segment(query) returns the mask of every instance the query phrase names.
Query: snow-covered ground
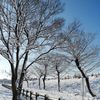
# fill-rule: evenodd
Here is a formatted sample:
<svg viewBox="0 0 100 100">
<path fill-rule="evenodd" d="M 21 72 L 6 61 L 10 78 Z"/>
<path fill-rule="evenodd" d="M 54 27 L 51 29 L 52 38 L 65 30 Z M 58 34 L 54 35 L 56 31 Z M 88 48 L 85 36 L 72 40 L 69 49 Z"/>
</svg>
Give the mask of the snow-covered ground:
<svg viewBox="0 0 100 100">
<path fill-rule="evenodd" d="M 7 89 L 0 84 L 0 100 L 11 100 L 12 97 L 11 90 Z"/>
<path fill-rule="evenodd" d="M 28 88 L 26 88 L 26 86 L 24 83 L 24 88 L 28 89 L 28 90 L 39 93 L 40 94 L 45 94 L 43 95 L 47 94 L 50 98 L 55 98 L 55 100 L 57 100 L 59 98 L 63 98 L 65 100 L 82 100 L 81 91 L 81 79 L 69 79 L 67 80 L 61 80 L 61 92 L 58 92 L 57 89 L 57 80 L 47 80 L 46 83 L 46 90 L 42 90 L 44 89 L 39 90 L 38 87 L 38 81 L 36 81 L 30 82 L 30 87 Z M 89 94 L 87 88 L 86 91 L 86 95 L 84 100 L 100 100 L 100 94 L 99 96 L 100 92 L 100 77 L 96 78 L 97 77 L 93 77 L 91 78 L 90 79 L 91 87 L 93 90 L 93 92 L 97 94 L 97 97 L 96 98 L 92 98 Z M 41 87 L 42 89 L 43 85 L 41 85 Z M 99 99 L 96 99 L 97 98 Z"/>
<path fill-rule="evenodd" d="M 45 94 L 51 98 L 53 100 L 58 100 L 58 98 L 61 98 L 61 100 L 82 100 L 81 91 L 81 79 L 67 79 L 65 80 L 61 80 L 61 92 L 58 92 L 57 89 L 57 80 L 46 80 L 46 90 L 43 90 L 43 84 L 42 84 L 41 85 L 41 90 L 39 90 L 38 86 L 38 82 L 37 80 L 33 81 L 30 81 L 30 84 L 28 88 L 26 82 L 25 82 L 23 87 L 24 89 L 32 91 L 33 93 L 37 93 L 36 92 L 40 94 L 45 95 Z M 84 99 L 85 100 L 100 100 L 100 77 L 92 77 L 90 80 L 92 90 L 93 88 L 94 94 L 95 92 L 98 96 L 96 98 L 92 98 L 89 94 L 87 88 L 86 91 L 86 95 Z M 5 88 L 1 86 L 1 83 L 0 86 L 0 100 L 11 100 L 11 90 Z M 41 84 L 42 82 L 41 80 Z M 99 99 L 96 99 L 97 98 Z"/>
</svg>

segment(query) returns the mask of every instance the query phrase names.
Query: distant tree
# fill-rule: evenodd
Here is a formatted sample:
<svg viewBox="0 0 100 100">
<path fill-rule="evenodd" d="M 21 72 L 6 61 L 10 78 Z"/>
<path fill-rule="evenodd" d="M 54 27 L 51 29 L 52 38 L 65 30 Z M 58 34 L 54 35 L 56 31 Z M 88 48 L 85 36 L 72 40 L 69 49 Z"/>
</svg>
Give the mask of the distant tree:
<svg viewBox="0 0 100 100">
<path fill-rule="evenodd" d="M 11 75 L 12 85 L 12 91 L 13 97 L 12 95 L 12 100 L 17 100 L 17 98 L 20 98 L 21 91 L 25 74 L 28 68 L 38 60 L 40 60 L 42 56 L 57 48 L 60 43 L 61 45 L 62 40 L 58 39 L 58 38 L 61 33 L 61 29 L 64 23 L 64 20 L 61 18 L 57 18 L 56 15 L 63 11 L 62 6 L 62 5 L 60 2 L 60 0 L 2 0 L 2 3 L 0 3 L 0 54 L 8 61 L 11 68 L 11 72 L 12 76 Z M 18 70 L 20 66 L 21 72 L 19 80 L 18 87 L 17 89 L 16 85 L 16 81 L 18 80 Z"/>
<path fill-rule="evenodd" d="M 81 78 L 81 75 L 80 74 L 76 74 L 72 77 L 75 78 Z"/>
<path fill-rule="evenodd" d="M 94 47 L 92 47 L 92 42 L 94 39 L 94 34 L 90 33 L 87 33 L 81 30 L 80 27 L 80 23 L 81 22 L 75 21 L 73 23 L 69 25 L 67 29 L 66 34 L 64 34 L 64 38 L 66 38 L 66 42 L 64 43 L 62 47 L 63 47 L 64 52 L 65 52 L 68 59 L 71 60 L 73 65 L 75 64 L 77 68 L 80 72 L 83 78 L 84 76 L 86 83 L 86 84 L 90 94 L 94 97 L 95 96 L 96 96 L 92 91 L 90 87 L 89 79 L 87 75 L 87 73 L 92 71 L 100 65 L 100 63 L 98 63 L 99 60 L 97 56 L 98 49 Z"/>
<path fill-rule="evenodd" d="M 47 88 L 46 87 L 46 83 L 45 82 L 48 74 L 50 76 L 51 75 L 53 70 L 52 69 L 51 65 L 50 64 L 50 57 L 47 55 L 49 54 L 45 55 L 44 58 L 43 56 L 41 60 L 36 63 L 38 64 L 42 67 L 39 67 L 40 72 L 41 70 L 42 75 L 43 85 L 43 89 Z"/>
<path fill-rule="evenodd" d="M 47 88 L 46 87 L 45 82 L 47 76 L 47 72 L 48 64 L 46 63 L 44 63 L 44 67 L 43 80 L 43 89 Z"/>
<path fill-rule="evenodd" d="M 41 66 L 42 65 L 33 65 L 33 69 L 30 71 L 31 75 L 36 76 L 38 80 L 38 84 L 40 90 L 41 88 L 41 79 L 43 75 L 44 70 L 43 69 Z"/>
<path fill-rule="evenodd" d="M 56 53 L 54 55 L 53 53 L 49 56 L 51 57 L 49 61 L 51 62 L 52 68 L 54 71 L 54 75 L 57 75 L 58 83 L 58 90 L 59 92 L 61 87 L 60 84 L 60 78 L 61 74 L 62 74 L 68 71 L 68 63 L 70 63 L 66 61 L 66 57 L 64 55 Z M 66 63 L 65 64 L 65 62 L 66 62 Z"/>
<path fill-rule="evenodd" d="M 91 76 L 93 77 L 94 75 L 92 72 Z"/>
</svg>

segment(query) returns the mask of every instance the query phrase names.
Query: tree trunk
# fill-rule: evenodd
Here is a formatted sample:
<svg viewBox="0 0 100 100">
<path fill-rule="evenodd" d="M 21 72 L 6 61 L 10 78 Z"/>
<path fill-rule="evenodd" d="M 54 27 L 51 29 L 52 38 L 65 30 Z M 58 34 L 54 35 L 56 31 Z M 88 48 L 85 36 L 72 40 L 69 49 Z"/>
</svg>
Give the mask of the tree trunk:
<svg viewBox="0 0 100 100">
<path fill-rule="evenodd" d="M 27 83 L 27 87 L 29 87 L 29 83 L 27 79 L 26 81 Z"/>
<path fill-rule="evenodd" d="M 41 89 L 41 82 L 40 84 L 41 79 L 40 81 L 41 78 L 39 78 L 39 89 Z"/>
<path fill-rule="evenodd" d="M 58 91 L 60 91 L 60 73 L 58 71 Z"/>
<path fill-rule="evenodd" d="M 46 77 L 44 75 L 43 82 L 43 89 L 45 89 L 45 81 Z"/>
<path fill-rule="evenodd" d="M 87 77 L 85 78 L 87 87 L 91 95 L 94 97 L 96 96 L 92 91 L 90 87 L 89 78 Z"/>
<path fill-rule="evenodd" d="M 18 93 L 19 99 L 21 94 L 23 83 L 24 77 L 24 73 L 21 73 L 21 76 L 19 80 L 18 91 Z"/>
<path fill-rule="evenodd" d="M 12 80 L 12 93 L 13 95 L 12 100 L 17 100 L 18 95 L 18 91 L 17 90 L 15 77 L 13 75 Z"/>
<path fill-rule="evenodd" d="M 85 79 L 88 90 L 92 97 L 95 97 L 96 96 L 92 91 L 90 86 L 89 79 L 85 74 L 84 72 L 79 65 L 79 62 L 77 58 L 75 61 L 75 62 L 78 69 L 81 73 L 82 75 Z"/>
</svg>

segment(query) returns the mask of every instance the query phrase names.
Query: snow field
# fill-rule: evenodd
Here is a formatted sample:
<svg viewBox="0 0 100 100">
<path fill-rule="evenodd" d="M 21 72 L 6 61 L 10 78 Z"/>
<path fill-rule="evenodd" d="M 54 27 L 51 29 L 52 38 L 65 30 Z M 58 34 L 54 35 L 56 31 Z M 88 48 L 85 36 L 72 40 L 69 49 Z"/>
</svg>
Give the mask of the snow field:
<svg viewBox="0 0 100 100">
<path fill-rule="evenodd" d="M 65 80 L 61 80 L 61 92 L 58 92 L 57 89 L 57 80 L 46 80 L 46 90 L 43 89 L 42 79 L 41 82 L 41 91 L 38 87 L 38 82 L 37 80 L 33 81 L 31 81 L 29 82 L 29 86 L 28 88 L 26 82 L 24 82 L 23 88 L 26 90 L 32 91 L 34 94 L 37 93 L 43 95 L 47 95 L 50 99 L 54 100 L 58 100 L 58 98 L 61 98 L 61 100 L 100 100 L 100 77 L 95 78 L 94 76 L 94 78 L 90 78 L 91 87 L 93 90 L 95 94 L 96 92 L 97 96 L 96 98 L 92 98 L 88 92 L 86 88 L 86 97 L 85 95 L 84 99 L 82 99 L 81 92 L 81 79 L 73 79 Z M 11 90 L 4 88 L 0 83 L 0 100 L 11 100 L 12 98 Z M 44 99 L 40 99 L 38 100 L 42 100 Z M 24 100 L 26 99 L 21 99 Z"/>
<path fill-rule="evenodd" d="M 61 98 L 61 100 L 82 100 L 81 91 L 81 79 L 71 79 L 67 80 L 61 80 L 61 92 L 58 92 L 57 89 L 57 80 L 46 80 L 46 90 L 43 90 L 42 86 L 43 88 L 43 84 L 41 84 L 41 88 L 42 88 L 40 91 L 38 88 L 38 81 L 35 80 L 35 81 L 28 83 L 30 84 L 28 88 L 26 85 L 26 83 L 24 83 L 24 87 L 23 88 L 25 89 L 33 92 L 36 93 L 36 92 L 43 95 L 48 95 L 51 99 L 56 100 L 58 100 L 58 98 Z M 98 96 L 96 98 L 92 98 L 88 92 L 87 88 L 86 91 L 86 97 L 85 95 L 84 100 L 100 100 L 99 96 L 100 97 L 99 93 L 100 93 L 99 87 L 100 89 L 100 78 L 97 78 L 93 77 L 95 78 L 90 78 L 91 87 L 93 90 Z"/>
</svg>

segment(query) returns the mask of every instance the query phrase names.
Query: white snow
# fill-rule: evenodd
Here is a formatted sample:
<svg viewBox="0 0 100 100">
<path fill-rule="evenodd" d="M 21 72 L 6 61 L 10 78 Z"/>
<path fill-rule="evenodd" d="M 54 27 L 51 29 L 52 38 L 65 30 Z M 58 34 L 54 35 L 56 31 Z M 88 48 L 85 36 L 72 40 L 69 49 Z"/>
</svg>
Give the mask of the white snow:
<svg viewBox="0 0 100 100">
<path fill-rule="evenodd" d="M 33 92 L 34 93 L 38 92 L 37 93 L 45 95 L 45 94 L 49 96 L 51 98 L 53 98 L 53 100 L 55 99 L 56 100 L 59 98 L 61 98 L 65 100 L 82 100 L 81 91 L 81 79 L 68 79 L 66 80 L 61 80 L 61 92 L 58 92 L 57 89 L 57 80 L 46 80 L 46 90 L 43 90 L 43 88 L 40 90 L 38 88 L 38 81 L 36 81 L 30 82 L 30 87 L 26 88 L 26 87 L 25 83 L 23 88 Z M 95 99 L 96 100 L 100 100 L 100 94 L 99 96 L 100 92 L 100 77 L 97 78 L 93 77 L 91 78 L 90 79 L 91 87 L 93 90 L 95 94 L 96 92 L 97 96 L 96 98 L 91 97 L 90 94 L 89 95 L 87 88 L 86 91 L 86 97 L 85 95 L 84 100 L 91 100 Z M 41 85 L 43 86 L 43 84 Z M 97 98 L 99 99 L 96 99 Z"/>
<path fill-rule="evenodd" d="M 11 90 L 4 88 L 0 83 L 0 100 L 11 100 L 12 98 Z"/>
<path fill-rule="evenodd" d="M 32 93 L 36 93 L 36 92 L 40 94 L 49 96 L 50 99 L 54 100 L 58 100 L 58 98 L 61 98 L 61 100 L 82 100 L 81 91 L 81 79 L 67 79 L 65 80 L 61 80 L 61 92 L 58 92 L 57 89 L 57 80 L 46 80 L 46 89 L 45 91 L 42 87 L 43 87 L 43 83 L 42 85 L 41 83 L 41 90 L 39 90 L 38 86 L 38 82 L 37 80 L 33 81 L 30 81 L 29 84 L 30 84 L 28 88 L 26 82 L 24 82 L 24 84 L 23 88 L 27 90 L 34 92 Z M 90 79 L 91 87 L 93 90 L 97 95 L 97 97 L 96 98 L 92 98 L 89 94 L 86 88 L 86 95 L 84 99 L 85 100 L 100 100 L 100 77 L 95 77 Z M 11 95 L 11 90 L 5 88 L 1 86 L 1 83 L 0 86 L 0 100 L 11 100 L 12 94 Z M 42 83 L 42 81 L 40 82 Z"/>
</svg>

